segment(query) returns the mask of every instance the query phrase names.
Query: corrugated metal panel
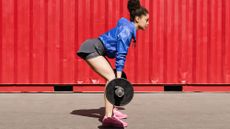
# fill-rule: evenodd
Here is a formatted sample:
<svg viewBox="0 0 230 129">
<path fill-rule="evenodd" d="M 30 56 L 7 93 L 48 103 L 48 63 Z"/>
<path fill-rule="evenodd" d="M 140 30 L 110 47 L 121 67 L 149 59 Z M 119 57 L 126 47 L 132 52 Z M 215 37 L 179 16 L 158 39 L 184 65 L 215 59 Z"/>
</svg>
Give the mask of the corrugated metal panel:
<svg viewBox="0 0 230 129">
<path fill-rule="evenodd" d="M 83 41 L 89 38 L 94 38 L 115 26 L 118 19 L 123 16 L 128 18 L 127 4 L 127 0 L 27 0 L 0 0 L 0 80 L 1 84 L 77 84 L 104 83 L 105 81 L 92 71 L 84 61 L 75 56 L 75 52 Z M 150 27 L 145 31 L 139 31 L 137 39 L 137 47 L 131 47 L 127 59 L 125 70 L 131 82 L 141 84 L 193 84 L 202 83 L 209 84 L 211 83 L 230 84 L 230 1 L 226 0 L 141 0 L 142 4 L 149 9 L 150 15 Z M 115 61 L 111 61 L 112 66 Z"/>
</svg>

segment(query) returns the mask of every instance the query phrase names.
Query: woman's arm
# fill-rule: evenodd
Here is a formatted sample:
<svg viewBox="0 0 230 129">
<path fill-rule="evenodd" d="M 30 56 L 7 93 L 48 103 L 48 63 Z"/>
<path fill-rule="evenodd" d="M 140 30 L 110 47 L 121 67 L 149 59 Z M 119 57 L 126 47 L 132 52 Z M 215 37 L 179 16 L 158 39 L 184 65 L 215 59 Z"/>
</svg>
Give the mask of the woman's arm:
<svg viewBox="0 0 230 129">
<path fill-rule="evenodd" d="M 117 71 L 116 73 L 116 77 L 119 78 L 121 78 L 122 72 L 123 71 Z"/>
<path fill-rule="evenodd" d="M 123 70 L 126 59 L 127 54 L 128 50 L 132 37 L 132 35 L 129 28 L 125 26 L 123 26 L 120 28 L 121 30 L 117 37 L 118 40 L 116 48 L 117 49 L 116 58 L 115 67 L 116 65 L 116 71 L 120 71 L 118 72 L 117 73 L 117 78 L 120 78 Z"/>
</svg>

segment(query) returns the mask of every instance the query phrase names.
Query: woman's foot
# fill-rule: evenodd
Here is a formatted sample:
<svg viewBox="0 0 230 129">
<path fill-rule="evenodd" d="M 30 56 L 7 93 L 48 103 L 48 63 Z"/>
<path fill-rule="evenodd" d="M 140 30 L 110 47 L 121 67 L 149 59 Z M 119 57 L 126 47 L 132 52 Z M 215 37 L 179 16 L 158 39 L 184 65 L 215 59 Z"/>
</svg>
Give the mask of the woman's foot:
<svg viewBox="0 0 230 129">
<path fill-rule="evenodd" d="M 102 125 L 105 126 L 121 127 L 127 127 L 128 125 L 129 124 L 121 120 L 116 117 L 112 116 L 113 117 L 107 117 L 105 115 L 102 121 Z"/>
<path fill-rule="evenodd" d="M 121 112 L 116 108 L 113 109 L 113 114 L 115 115 L 112 115 L 120 119 L 125 119 L 129 116 L 128 115 Z"/>
</svg>

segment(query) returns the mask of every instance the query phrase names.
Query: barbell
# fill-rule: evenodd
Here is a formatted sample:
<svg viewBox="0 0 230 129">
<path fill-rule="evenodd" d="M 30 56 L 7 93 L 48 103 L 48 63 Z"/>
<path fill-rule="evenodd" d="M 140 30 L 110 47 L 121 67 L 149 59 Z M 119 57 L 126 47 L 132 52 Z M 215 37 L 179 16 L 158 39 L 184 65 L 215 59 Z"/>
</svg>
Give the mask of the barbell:
<svg viewBox="0 0 230 129">
<path fill-rule="evenodd" d="M 116 78 L 110 81 L 107 85 L 105 92 L 107 100 L 112 104 L 116 106 L 123 106 L 127 104 L 132 100 L 134 93 L 133 87 L 131 83 L 126 79 L 126 75 L 123 71 L 122 73 L 122 78 Z"/>
</svg>

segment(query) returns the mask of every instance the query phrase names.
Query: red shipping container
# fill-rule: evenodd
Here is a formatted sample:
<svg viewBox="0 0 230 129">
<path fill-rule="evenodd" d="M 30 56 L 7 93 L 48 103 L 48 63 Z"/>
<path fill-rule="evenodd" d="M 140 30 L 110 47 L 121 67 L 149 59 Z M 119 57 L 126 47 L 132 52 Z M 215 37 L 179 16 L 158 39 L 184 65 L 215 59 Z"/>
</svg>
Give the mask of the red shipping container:
<svg viewBox="0 0 230 129">
<path fill-rule="evenodd" d="M 18 86 L 22 85 L 33 86 L 47 86 L 49 89 L 51 85 L 73 85 L 77 86 L 95 84 L 103 85 L 105 81 L 90 69 L 88 65 L 83 60 L 76 56 L 76 51 L 84 40 L 90 38 L 94 38 L 114 27 L 119 18 L 124 17 L 129 18 L 129 14 L 127 8 L 127 0 L 27 0 L 0 0 L 0 84 L 3 86 Z M 129 80 L 135 85 L 140 86 L 187 85 L 191 86 L 200 85 L 213 85 L 230 86 L 230 1 L 226 0 L 141 0 L 141 4 L 149 10 L 150 18 L 150 23 L 149 28 L 145 31 L 138 31 L 137 36 L 137 44 L 136 48 L 130 47 L 126 63 L 125 70 Z M 112 66 L 115 61 L 111 61 Z"/>
</svg>

